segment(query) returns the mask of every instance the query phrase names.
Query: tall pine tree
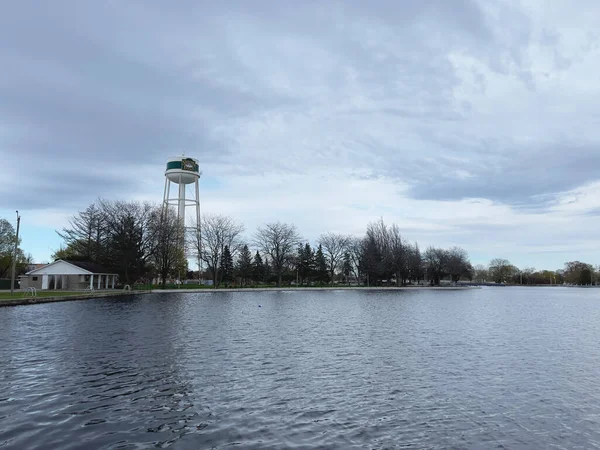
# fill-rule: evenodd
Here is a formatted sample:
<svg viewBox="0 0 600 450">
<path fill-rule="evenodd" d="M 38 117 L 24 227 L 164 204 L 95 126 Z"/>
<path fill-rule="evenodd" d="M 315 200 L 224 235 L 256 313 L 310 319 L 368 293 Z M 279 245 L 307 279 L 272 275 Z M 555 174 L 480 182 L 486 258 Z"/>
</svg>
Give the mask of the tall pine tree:
<svg viewBox="0 0 600 450">
<path fill-rule="evenodd" d="M 325 283 L 329 282 L 329 277 L 326 259 L 323 253 L 321 244 L 320 244 L 316 253 L 315 253 L 316 279 L 319 283 Z"/>
<path fill-rule="evenodd" d="M 247 281 L 253 277 L 252 256 L 250 251 L 247 245 L 244 245 L 241 250 L 238 259 L 236 269 L 237 274 L 241 279 L 243 285 L 246 285 Z"/>
<path fill-rule="evenodd" d="M 233 268 L 234 270 L 233 259 L 231 253 L 228 246 L 225 246 L 222 257 L 220 266 L 221 278 L 221 282 L 227 285 L 233 280 Z"/>
<path fill-rule="evenodd" d="M 306 245 L 300 245 L 298 251 L 298 267 L 299 275 L 302 284 L 307 283 L 309 279 L 313 274 L 314 270 L 314 256 L 313 251 L 309 243 L 304 244 Z"/>
<path fill-rule="evenodd" d="M 304 247 L 302 244 L 299 244 L 296 257 L 295 259 L 296 263 L 296 268 L 300 281 L 300 285 L 304 284 L 303 283 L 304 277 L 303 259 Z"/>
<path fill-rule="evenodd" d="M 259 252 L 257 251 L 254 257 L 252 266 L 253 274 L 253 278 L 256 283 L 260 283 L 264 282 L 265 272 L 265 267 L 261 256 Z"/>
<path fill-rule="evenodd" d="M 349 252 L 345 252 L 344 254 L 343 263 L 343 272 L 346 283 L 349 285 L 350 281 L 349 279 L 352 271 L 352 266 L 351 257 Z"/>
</svg>

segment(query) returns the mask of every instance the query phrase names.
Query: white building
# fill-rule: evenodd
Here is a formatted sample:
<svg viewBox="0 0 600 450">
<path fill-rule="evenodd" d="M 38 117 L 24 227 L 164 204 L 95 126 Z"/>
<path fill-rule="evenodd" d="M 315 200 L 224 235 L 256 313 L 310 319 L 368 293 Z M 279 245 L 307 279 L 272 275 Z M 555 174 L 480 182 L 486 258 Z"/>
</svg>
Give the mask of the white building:
<svg viewBox="0 0 600 450">
<path fill-rule="evenodd" d="M 20 285 L 21 289 L 25 289 L 33 287 L 39 290 L 84 290 L 91 289 L 95 290 L 110 289 L 114 289 L 117 278 L 117 274 L 109 273 L 101 266 L 93 263 L 74 261 L 57 260 L 57 261 L 31 271 L 20 277 Z"/>
</svg>

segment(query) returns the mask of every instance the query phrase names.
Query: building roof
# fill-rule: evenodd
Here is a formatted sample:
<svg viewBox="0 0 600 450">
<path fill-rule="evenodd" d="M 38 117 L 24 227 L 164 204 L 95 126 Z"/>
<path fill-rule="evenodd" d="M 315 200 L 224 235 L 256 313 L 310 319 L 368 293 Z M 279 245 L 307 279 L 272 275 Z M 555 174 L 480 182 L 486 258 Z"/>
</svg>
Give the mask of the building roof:
<svg viewBox="0 0 600 450">
<path fill-rule="evenodd" d="M 79 261 L 74 261 L 58 260 L 46 265 L 42 267 L 29 271 L 26 275 L 35 274 L 73 275 L 92 275 L 96 274 L 117 275 L 113 273 L 110 273 L 100 265 L 92 263 Z"/>
<path fill-rule="evenodd" d="M 104 274 L 108 273 L 107 269 L 100 265 L 95 263 L 80 261 L 64 260 L 64 262 L 74 265 L 89 272 L 94 273 L 99 273 Z"/>
</svg>

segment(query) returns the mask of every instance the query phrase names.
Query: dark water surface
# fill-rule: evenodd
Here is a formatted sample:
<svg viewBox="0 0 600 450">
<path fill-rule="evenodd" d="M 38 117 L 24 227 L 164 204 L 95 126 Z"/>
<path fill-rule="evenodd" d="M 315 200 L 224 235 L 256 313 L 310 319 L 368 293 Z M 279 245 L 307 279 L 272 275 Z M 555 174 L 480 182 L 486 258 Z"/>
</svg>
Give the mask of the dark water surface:
<svg viewBox="0 0 600 450">
<path fill-rule="evenodd" d="M 0 448 L 101 449 L 167 447 L 186 449 L 438 448 L 579 449 L 600 448 L 600 289 L 550 288 L 491 288 L 467 291 L 374 292 L 358 291 L 169 294 L 0 308 Z"/>
</svg>

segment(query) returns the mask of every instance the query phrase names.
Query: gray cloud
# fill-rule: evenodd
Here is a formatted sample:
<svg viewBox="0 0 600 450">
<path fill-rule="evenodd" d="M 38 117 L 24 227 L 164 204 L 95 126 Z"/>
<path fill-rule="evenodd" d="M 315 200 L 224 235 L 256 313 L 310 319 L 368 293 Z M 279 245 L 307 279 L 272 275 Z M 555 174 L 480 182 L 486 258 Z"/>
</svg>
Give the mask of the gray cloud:
<svg viewBox="0 0 600 450">
<path fill-rule="evenodd" d="M 392 174 L 411 183 L 410 194 L 415 199 L 440 200 L 459 200 L 467 198 L 484 198 L 518 207 L 533 208 L 541 208 L 551 205 L 558 194 L 599 179 L 596 167 L 600 167 L 600 154 L 594 146 L 576 147 L 568 142 L 558 142 L 554 145 L 537 149 L 513 147 L 510 152 L 498 157 L 486 155 L 487 149 L 482 147 L 480 158 L 475 154 L 462 164 L 440 158 L 437 165 L 416 165 L 412 167 L 399 168 L 398 174 Z M 457 177 L 455 170 L 463 170 L 469 174 L 464 178 Z"/>
<path fill-rule="evenodd" d="M 560 111 L 568 92 L 560 92 L 547 80 L 574 68 L 586 55 L 569 53 L 561 46 L 568 37 L 550 23 L 537 24 L 535 15 L 514 6 L 472 1 L 431 0 L 419 2 L 209 2 L 45 3 L 12 2 L 0 19 L 0 58 L 5 69 L 0 79 L 0 151 L 5 163 L 0 173 L 7 180 L 12 169 L 26 165 L 31 178 L 2 186 L 0 207 L 8 207 L 11 192 L 25 192 L 21 200 L 33 209 L 68 196 L 71 205 L 96 196 L 136 190 L 136 183 L 105 169 L 114 163 L 123 168 L 142 162 L 161 168 L 166 156 L 183 151 L 234 174 L 245 171 L 310 174 L 315 168 L 334 167 L 360 177 L 395 179 L 413 199 L 450 200 L 479 197 L 530 209 L 551 206 L 554 195 L 597 179 L 600 157 L 595 150 L 598 139 L 589 122 L 578 121 L 577 111 Z M 514 120 L 525 94 L 540 105 L 528 111 L 528 120 Z M 595 52 L 597 36 L 588 34 L 582 52 Z M 577 91 L 568 104 L 578 105 L 585 94 Z M 585 103 L 585 115 L 598 114 L 592 102 Z M 89 175 L 69 176 L 84 167 Z"/>
</svg>

